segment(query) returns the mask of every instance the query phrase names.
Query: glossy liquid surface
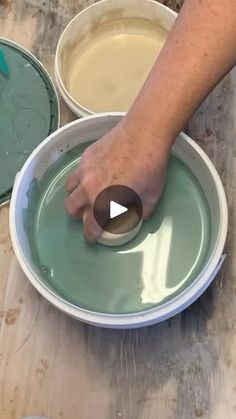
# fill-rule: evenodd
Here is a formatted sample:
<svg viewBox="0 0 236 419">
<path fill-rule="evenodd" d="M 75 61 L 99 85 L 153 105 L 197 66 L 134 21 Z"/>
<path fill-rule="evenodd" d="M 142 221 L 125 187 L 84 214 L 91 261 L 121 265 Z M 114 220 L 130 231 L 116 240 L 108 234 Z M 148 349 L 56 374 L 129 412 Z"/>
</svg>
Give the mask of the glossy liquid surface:
<svg viewBox="0 0 236 419">
<path fill-rule="evenodd" d="M 204 264 L 209 246 L 211 228 L 207 201 L 198 182 L 186 166 L 174 157 L 170 159 L 166 188 L 153 217 L 148 221 L 143 223 L 142 229 L 136 238 L 126 245 L 112 249 L 99 244 L 92 246 L 86 243 L 83 236 L 81 223 L 70 219 L 64 211 L 63 205 L 66 195 L 64 184 L 68 175 L 79 161 L 78 154 L 83 151 L 78 148 L 70 153 L 70 158 L 63 158 L 60 164 L 45 176 L 40 187 L 40 201 L 37 207 L 35 222 L 35 240 L 37 255 L 44 276 L 50 284 L 62 297 L 78 306 L 92 310 L 107 313 L 128 313 L 142 311 L 168 300 L 183 290 L 194 280 Z"/>
<path fill-rule="evenodd" d="M 71 53 L 67 52 L 67 56 L 74 57 L 67 60 L 72 63 L 66 66 L 66 85 L 71 96 L 84 107 L 95 112 L 118 111 L 127 111 L 131 105 L 148 75 L 156 59 L 160 52 L 167 37 L 167 32 L 160 27 L 142 19 L 123 19 L 125 20 L 115 21 L 100 27 L 93 32 L 84 47 L 79 44 L 73 46 Z"/>
</svg>

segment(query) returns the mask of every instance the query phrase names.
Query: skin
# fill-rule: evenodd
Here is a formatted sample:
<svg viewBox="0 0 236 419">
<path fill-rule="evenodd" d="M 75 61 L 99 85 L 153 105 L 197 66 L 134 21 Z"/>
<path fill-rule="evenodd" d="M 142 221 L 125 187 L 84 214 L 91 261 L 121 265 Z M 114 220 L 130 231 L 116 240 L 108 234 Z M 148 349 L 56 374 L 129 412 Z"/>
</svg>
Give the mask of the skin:
<svg viewBox="0 0 236 419">
<path fill-rule="evenodd" d="M 162 192 L 166 176 L 166 168 L 171 147 L 176 137 L 203 100 L 228 71 L 236 64 L 236 0 L 185 0 L 185 3 L 170 34 L 166 43 L 149 76 L 131 109 L 117 126 L 105 136 L 88 148 L 82 156 L 81 164 L 68 179 L 66 185 L 69 194 L 64 206 L 70 215 L 84 221 L 84 233 L 87 240 L 92 243 L 96 241 L 101 231 L 94 218 L 92 209 L 95 198 L 104 188 L 113 184 L 127 185 L 136 191 L 142 199 L 143 205 L 143 218 L 148 219 L 154 210 Z"/>
</svg>

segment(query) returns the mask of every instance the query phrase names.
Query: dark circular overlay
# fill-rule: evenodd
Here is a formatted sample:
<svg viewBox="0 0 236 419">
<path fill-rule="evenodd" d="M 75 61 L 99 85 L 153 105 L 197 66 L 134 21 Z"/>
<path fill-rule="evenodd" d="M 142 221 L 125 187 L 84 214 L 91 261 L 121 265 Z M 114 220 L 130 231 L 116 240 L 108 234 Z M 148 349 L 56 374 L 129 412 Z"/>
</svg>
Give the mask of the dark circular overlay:
<svg viewBox="0 0 236 419">
<path fill-rule="evenodd" d="M 96 199 L 93 207 L 93 211 L 95 219 L 98 224 L 103 230 L 113 234 L 122 234 L 127 233 L 133 229 L 138 224 L 142 217 L 143 209 L 142 202 L 138 194 L 132 189 L 126 186 L 120 185 L 113 185 L 106 188 L 100 192 Z M 126 212 L 117 216 L 113 218 L 110 218 L 110 207 L 112 202 L 127 208 Z"/>
</svg>

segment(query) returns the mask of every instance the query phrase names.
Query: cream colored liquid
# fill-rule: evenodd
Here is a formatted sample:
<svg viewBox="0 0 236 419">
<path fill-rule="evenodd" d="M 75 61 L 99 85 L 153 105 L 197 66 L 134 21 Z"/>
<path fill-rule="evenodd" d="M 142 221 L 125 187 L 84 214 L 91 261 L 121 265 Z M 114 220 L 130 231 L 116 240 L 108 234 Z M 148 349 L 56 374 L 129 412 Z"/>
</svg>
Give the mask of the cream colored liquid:
<svg viewBox="0 0 236 419">
<path fill-rule="evenodd" d="M 142 31 L 122 33 L 108 33 L 105 37 L 98 36 L 94 36 L 82 52 L 78 47 L 78 54 L 74 53 L 73 60 L 67 73 L 67 88 L 72 97 L 83 106 L 95 112 L 118 111 L 127 111 L 130 107 L 149 73 L 164 43 L 167 36 L 167 32 L 160 28 L 153 29 L 154 24 L 149 26 Z"/>
</svg>

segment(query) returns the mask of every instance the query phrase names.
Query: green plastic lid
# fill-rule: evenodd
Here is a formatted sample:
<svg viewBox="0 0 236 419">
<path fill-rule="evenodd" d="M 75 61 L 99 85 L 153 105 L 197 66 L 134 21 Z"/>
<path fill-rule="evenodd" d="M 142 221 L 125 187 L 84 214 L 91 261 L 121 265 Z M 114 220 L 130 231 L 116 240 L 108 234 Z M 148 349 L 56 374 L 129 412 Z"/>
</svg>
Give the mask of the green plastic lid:
<svg viewBox="0 0 236 419">
<path fill-rule="evenodd" d="M 56 90 L 50 77 L 46 70 L 38 60 L 30 53 L 23 48 L 11 41 L 0 38 L 0 206 L 8 202 L 10 198 L 15 177 L 17 173 L 22 167 L 28 157 L 38 144 L 59 127 L 60 119 L 60 115 L 59 102 Z"/>
</svg>

